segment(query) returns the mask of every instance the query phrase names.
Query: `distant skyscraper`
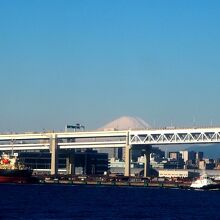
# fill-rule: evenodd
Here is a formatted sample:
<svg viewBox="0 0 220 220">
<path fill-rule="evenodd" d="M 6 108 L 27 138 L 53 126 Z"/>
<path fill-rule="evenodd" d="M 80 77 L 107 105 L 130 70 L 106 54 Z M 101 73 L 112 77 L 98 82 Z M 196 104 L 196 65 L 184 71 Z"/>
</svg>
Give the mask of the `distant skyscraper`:
<svg viewBox="0 0 220 220">
<path fill-rule="evenodd" d="M 197 152 L 196 155 L 196 160 L 199 161 L 203 159 L 203 152 Z"/>
<path fill-rule="evenodd" d="M 178 159 L 182 158 L 181 155 L 181 153 L 179 152 L 169 152 L 169 158 L 171 159 L 180 160 Z"/>
<path fill-rule="evenodd" d="M 196 153 L 193 151 L 180 151 L 181 156 L 182 154 L 182 159 L 183 159 L 185 163 L 190 160 L 193 161 L 197 160 L 196 159 Z"/>
</svg>

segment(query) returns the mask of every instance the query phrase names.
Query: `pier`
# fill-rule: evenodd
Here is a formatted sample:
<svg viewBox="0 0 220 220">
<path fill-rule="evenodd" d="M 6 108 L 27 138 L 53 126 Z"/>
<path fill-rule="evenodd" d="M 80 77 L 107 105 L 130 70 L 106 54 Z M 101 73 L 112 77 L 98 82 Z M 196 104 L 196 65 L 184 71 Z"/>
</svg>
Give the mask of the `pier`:
<svg viewBox="0 0 220 220">
<path fill-rule="evenodd" d="M 42 184 L 54 184 L 75 185 L 80 185 L 101 186 L 108 186 L 129 187 L 150 187 L 171 188 L 179 188 L 183 189 L 187 187 L 188 189 L 192 182 L 192 179 L 184 178 L 186 179 L 176 179 L 156 178 L 150 179 L 152 178 L 131 177 L 111 176 L 82 176 L 78 175 L 80 176 L 69 177 L 65 176 L 62 176 L 58 178 L 54 178 L 54 176 L 42 177 L 41 178 L 39 182 Z"/>
</svg>

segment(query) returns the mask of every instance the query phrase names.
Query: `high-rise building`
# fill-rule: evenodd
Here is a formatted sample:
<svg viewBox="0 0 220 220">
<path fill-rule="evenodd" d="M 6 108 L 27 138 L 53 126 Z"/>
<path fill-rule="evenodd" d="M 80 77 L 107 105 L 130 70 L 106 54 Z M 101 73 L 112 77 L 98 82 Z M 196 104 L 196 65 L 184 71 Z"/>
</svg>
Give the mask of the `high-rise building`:
<svg viewBox="0 0 220 220">
<path fill-rule="evenodd" d="M 180 151 L 181 156 L 182 154 L 182 158 L 186 164 L 187 161 L 191 161 L 195 163 L 196 157 L 196 153 L 193 151 L 188 151 L 184 150 L 186 151 Z"/>
<path fill-rule="evenodd" d="M 181 156 L 180 152 L 169 152 L 169 158 L 171 159 L 178 160 L 182 158 L 182 154 Z"/>
<path fill-rule="evenodd" d="M 203 159 L 203 152 L 196 152 L 196 160 L 199 161 Z"/>
</svg>

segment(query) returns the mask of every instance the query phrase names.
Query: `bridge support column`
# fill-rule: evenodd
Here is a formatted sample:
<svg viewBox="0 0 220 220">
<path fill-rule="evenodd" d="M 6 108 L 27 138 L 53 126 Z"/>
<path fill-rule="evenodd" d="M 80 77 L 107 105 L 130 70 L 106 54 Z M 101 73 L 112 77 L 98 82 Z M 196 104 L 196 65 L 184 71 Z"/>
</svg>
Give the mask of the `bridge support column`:
<svg viewBox="0 0 220 220">
<path fill-rule="evenodd" d="M 52 136 L 50 140 L 50 145 L 51 161 L 51 175 L 53 175 L 57 176 L 58 172 L 58 152 L 59 154 L 58 149 L 57 138 L 55 134 L 53 135 Z"/>
<path fill-rule="evenodd" d="M 125 169 L 124 176 L 130 176 L 130 171 L 131 155 L 131 151 L 132 145 L 130 145 L 130 135 L 128 131 L 126 139 L 125 154 Z"/>
<path fill-rule="evenodd" d="M 149 146 L 145 148 L 144 157 L 144 177 L 146 177 L 150 176 L 150 160 L 151 146 Z"/>
<path fill-rule="evenodd" d="M 131 155 L 131 146 L 130 145 L 126 145 L 125 150 L 125 171 L 124 175 L 126 176 L 130 176 L 130 169 Z"/>
</svg>

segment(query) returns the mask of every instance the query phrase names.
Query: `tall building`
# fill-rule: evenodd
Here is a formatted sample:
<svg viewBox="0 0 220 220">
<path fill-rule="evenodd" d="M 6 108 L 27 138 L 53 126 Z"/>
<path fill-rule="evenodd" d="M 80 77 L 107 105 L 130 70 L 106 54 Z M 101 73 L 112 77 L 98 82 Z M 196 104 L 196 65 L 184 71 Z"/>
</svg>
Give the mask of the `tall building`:
<svg viewBox="0 0 220 220">
<path fill-rule="evenodd" d="M 196 153 L 193 151 L 188 151 L 184 150 L 186 151 L 180 151 L 181 156 L 182 154 L 182 158 L 186 164 L 187 161 L 191 161 L 195 163 L 196 157 Z"/>
<path fill-rule="evenodd" d="M 182 156 L 180 152 L 169 152 L 168 157 L 171 159 L 177 160 L 182 159 Z"/>
<path fill-rule="evenodd" d="M 198 164 L 198 168 L 202 170 L 205 170 L 206 168 L 206 162 L 204 160 L 200 160 Z"/>
<path fill-rule="evenodd" d="M 196 152 L 196 160 L 199 161 L 203 159 L 203 152 Z"/>
</svg>

